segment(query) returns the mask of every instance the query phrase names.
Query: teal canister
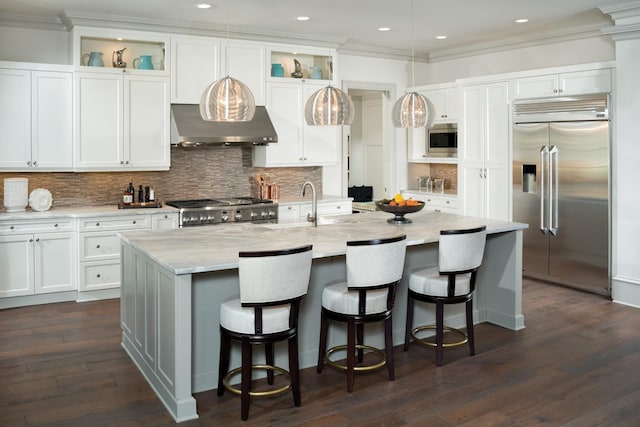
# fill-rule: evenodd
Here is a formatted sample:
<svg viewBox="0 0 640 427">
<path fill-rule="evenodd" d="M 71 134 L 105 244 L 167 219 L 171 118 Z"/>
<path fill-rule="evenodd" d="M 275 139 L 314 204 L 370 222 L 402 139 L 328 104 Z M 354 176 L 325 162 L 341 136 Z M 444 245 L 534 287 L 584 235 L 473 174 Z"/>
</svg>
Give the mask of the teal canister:
<svg viewBox="0 0 640 427">
<path fill-rule="evenodd" d="M 103 67 L 104 65 L 103 59 L 102 57 L 103 53 L 101 52 L 95 52 L 95 51 L 83 55 L 82 60 L 82 65 L 88 66 L 99 67 Z"/>
<path fill-rule="evenodd" d="M 313 79 L 322 79 L 322 71 L 320 67 L 316 66 L 312 66 L 309 68 L 310 72 L 310 78 Z"/>
<path fill-rule="evenodd" d="M 271 67 L 271 76 L 274 77 L 284 77 L 284 67 L 279 63 L 273 63 Z"/>
<path fill-rule="evenodd" d="M 140 57 L 133 60 L 133 64 L 134 68 L 140 69 L 144 69 L 149 70 L 153 69 L 152 59 L 152 55 L 141 55 Z"/>
</svg>

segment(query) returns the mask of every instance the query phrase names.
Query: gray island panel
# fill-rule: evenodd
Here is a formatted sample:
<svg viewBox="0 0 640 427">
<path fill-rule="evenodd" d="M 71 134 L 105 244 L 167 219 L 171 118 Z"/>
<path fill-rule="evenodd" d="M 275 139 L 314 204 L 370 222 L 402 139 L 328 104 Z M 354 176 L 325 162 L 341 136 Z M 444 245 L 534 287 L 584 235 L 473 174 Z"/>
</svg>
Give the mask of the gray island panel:
<svg viewBox="0 0 640 427">
<path fill-rule="evenodd" d="M 221 302 L 238 294 L 238 251 L 274 249 L 313 244 L 313 261 L 309 292 L 303 302 L 300 315 L 300 366 L 307 367 L 315 365 L 317 356 L 321 293 L 327 282 L 344 279 L 346 275 L 345 254 L 347 241 L 407 234 L 407 254 L 403 279 L 397 291 L 393 322 L 394 344 L 399 346 L 403 341 L 408 278 L 411 271 L 422 266 L 436 264 L 439 230 L 487 226 L 488 236 L 484 260 L 478 275 L 478 285 L 474 305 L 474 322 L 490 322 L 516 331 L 525 327 L 521 309 L 522 231 L 524 224 L 424 211 L 406 216 L 414 222 L 402 225 L 388 224 L 389 213 L 373 212 L 321 219 L 321 225 L 314 227 L 304 224 L 233 224 L 153 232 L 122 233 L 122 314 L 123 346 L 177 422 L 198 417 L 192 393 L 217 388 L 219 341 L 219 307 Z M 453 306 L 446 309 L 447 323 L 453 326 L 464 326 L 464 307 Z M 419 303 L 416 307 L 415 324 L 434 323 L 433 308 Z M 365 342 L 378 347 L 383 344 L 383 328 L 368 325 Z M 345 332 L 340 325 L 331 325 L 329 345 L 345 343 Z M 287 368 L 286 352 L 276 347 L 276 364 Z M 231 366 L 239 366 L 239 350 L 232 354 Z"/>
</svg>

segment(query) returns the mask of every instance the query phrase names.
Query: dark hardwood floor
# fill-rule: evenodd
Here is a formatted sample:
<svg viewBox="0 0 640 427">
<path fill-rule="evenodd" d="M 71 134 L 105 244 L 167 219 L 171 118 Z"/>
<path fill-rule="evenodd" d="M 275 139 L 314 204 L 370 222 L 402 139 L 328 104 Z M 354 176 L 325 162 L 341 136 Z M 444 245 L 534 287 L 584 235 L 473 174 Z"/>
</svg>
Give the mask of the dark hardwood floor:
<svg viewBox="0 0 640 427">
<path fill-rule="evenodd" d="M 248 422 L 240 422 L 240 397 L 227 393 L 219 399 L 213 390 L 196 395 L 200 419 L 179 424 L 184 427 L 221 425 L 326 426 L 521 426 L 544 425 L 582 426 L 640 426 L 640 310 L 613 303 L 600 297 L 568 289 L 525 280 L 523 304 L 526 328 L 518 333 L 485 323 L 476 327 L 476 356 L 469 358 L 466 347 L 445 351 L 445 365 L 436 369 L 433 350 L 414 345 L 405 354 L 400 346 L 395 349 L 396 381 L 388 382 L 386 370 L 358 374 L 353 394 L 346 393 L 343 373 L 328 368 L 319 376 L 313 367 L 302 372 L 302 407 L 294 408 L 290 394 L 252 400 Z M 98 302 L 57 304 L 0 310 L 0 426 L 20 426 L 170 426 L 175 424 L 146 382 L 120 347 L 119 303 L 116 299 Z"/>
</svg>

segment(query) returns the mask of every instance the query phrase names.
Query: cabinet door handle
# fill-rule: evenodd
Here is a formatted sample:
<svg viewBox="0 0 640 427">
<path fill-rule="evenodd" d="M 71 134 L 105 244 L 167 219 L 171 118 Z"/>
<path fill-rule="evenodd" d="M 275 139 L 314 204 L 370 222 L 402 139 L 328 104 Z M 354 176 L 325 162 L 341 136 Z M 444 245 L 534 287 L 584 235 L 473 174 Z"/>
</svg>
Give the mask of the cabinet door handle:
<svg viewBox="0 0 640 427">
<path fill-rule="evenodd" d="M 98 278 L 102 277 L 101 276 L 101 274 L 99 273 L 95 276 Z"/>
<path fill-rule="evenodd" d="M 40 239 L 38 238 L 37 237 L 35 241 L 38 242 L 39 242 Z"/>
<path fill-rule="evenodd" d="M 99 227 L 100 225 L 100 224 L 98 221 L 96 224 L 96 227 Z"/>
<path fill-rule="evenodd" d="M 29 239 L 29 242 L 33 242 L 34 241 L 31 237 L 31 239 Z"/>
<path fill-rule="evenodd" d="M 98 249 L 102 246 L 99 244 L 97 244 L 96 247 Z"/>
<path fill-rule="evenodd" d="M 26 164 L 29 166 L 31 166 L 32 161 L 31 163 L 31 161 L 27 161 Z"/>
<path fill-rule="evenodd" d="M 58 225 L 57 223 L 53 225 L 55 226 L 53 227 L 56 227 L 57 229 Z"/>
<path fill-rule="evenodd" d="M 37 167 L 37 161 L 33 161 L 33 166 L 36 167 Z"/>
<path fill-rule="evenodd" d="M 13 225 L 9 227 L 10 230 L 14 230 L 15 228 Z"/>
<path fill-rule="evenodd" d="M 133 224 L 136 224 L 136 220 L 133 220 Z"/>
</svg>

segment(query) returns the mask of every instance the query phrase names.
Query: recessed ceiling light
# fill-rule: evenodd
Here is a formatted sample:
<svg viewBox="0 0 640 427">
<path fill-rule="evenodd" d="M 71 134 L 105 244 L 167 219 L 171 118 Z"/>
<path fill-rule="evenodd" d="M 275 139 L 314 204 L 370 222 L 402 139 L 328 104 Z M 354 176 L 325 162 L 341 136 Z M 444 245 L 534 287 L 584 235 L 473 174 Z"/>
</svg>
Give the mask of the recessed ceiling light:
<svg viewBox="0 0 640 427">
<path fill-rule="evenodd" d="M 201 9 L 207 9 L 211 8 L 211 6 L 210 4 L 202 3 L 198 3 L 200 4 L 196 4 L 195 7 Z"/>
<path fill-rule="evenodd" d="M 308 21 L 310 18 L 307 16 L 300 16 L 296 18 L 296 20 L 301 21 Z"/>
<path fill-rule="evenodd" d="M 528 22 L 528 19 L 524 18 L 519 18 L 521 19 L 516 19 L 515 22 L 518 23 L 524 23 Z"/>
<path fill-rule="evenodd" d="M 386 32 L 391 31 L 391 28 L 389 27 L 381 27 L 377 29 L 381 32 Z"/>
<path fill-rule="evenodd" d="M 437 38 L 435 39 L 442 40 L 447 39 L 448 36 L 444 35 L 440 35 L 435 37 Z"/>
</svg>

